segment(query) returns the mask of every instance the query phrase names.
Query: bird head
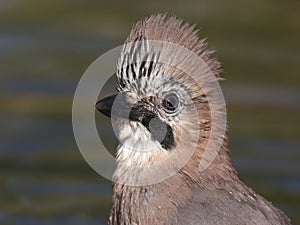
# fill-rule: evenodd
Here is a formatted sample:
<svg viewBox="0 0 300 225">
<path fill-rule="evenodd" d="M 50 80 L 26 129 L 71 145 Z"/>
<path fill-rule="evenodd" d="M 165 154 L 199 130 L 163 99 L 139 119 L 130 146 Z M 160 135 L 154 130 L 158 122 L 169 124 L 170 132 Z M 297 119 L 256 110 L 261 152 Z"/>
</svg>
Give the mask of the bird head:
<svg viewBox="0 0 300 225">
<path fill-rule="evenodd" d="M 205 74 L 213 74 L 214 78 L 218 77 L 220 66 L 219 62 L 211 57 L 212 52 L 207 50 L 205 40 L 199 40 L 193 26 L 183 23 L 174 17 L 167 19 L 165 15 L 158 15 L 147 18 L 135 25 L 124 45 L 117 66 L 117 86 L 118 94 L 104 98 L 97 103 L 96 108 L 105 115 L 111 117 L 114 129 L 120 142 L 118 147 L 117 158 L 118 163 L 123 165 L 119 172 L 123 174 L 127 167 L 142 168 L 147 168 L 154 165 L 157 170 L 151 170 L 152 174 L 165 172 L 171 175 L 170 170 L 177 171 L 184 166 L 195 153 L 203 150 L 209 136 L 211 120 L 211 113 L 207 98 L 208 91 L 204 91 L 203 86 L 206 82 Z"/>
</svg>

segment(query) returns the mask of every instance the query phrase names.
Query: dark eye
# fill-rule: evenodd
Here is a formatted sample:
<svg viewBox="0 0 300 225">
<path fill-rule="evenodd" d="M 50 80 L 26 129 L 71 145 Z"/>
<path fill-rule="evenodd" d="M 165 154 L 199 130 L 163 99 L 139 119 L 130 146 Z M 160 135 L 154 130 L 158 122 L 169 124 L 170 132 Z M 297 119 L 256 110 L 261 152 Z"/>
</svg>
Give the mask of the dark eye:
<svg viewBox="0 0 300 225">
<path fill-rule="evenodd" d="M 174 93 L 170 93 L 165 95 L 162 101 L 162 105 L 166 110 L 168 112 L 172 112 L 176 111 L 176 108 L 177 110 L 179 104 L 179 100 L 176 94 Z"/>
</svg>

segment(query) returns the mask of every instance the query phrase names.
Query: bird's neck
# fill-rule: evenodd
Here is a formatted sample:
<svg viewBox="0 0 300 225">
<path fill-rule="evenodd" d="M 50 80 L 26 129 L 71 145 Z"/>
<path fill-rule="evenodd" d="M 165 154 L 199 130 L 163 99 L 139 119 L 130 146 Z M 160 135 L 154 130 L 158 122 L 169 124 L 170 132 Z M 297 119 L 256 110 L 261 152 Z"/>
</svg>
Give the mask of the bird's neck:
<svg viewBox="0 0 300 225">
<path fill-rule="evenodd" d="M 192 190 L 195 185 L 203 189 L 210 189 L 215 187 L 216 182 L 227 182 L 223 179 L 233 179 L 236 175 L 236 174 L 230 163 L 226 144 L 224 145 L 215 160 L 205 171 L 201 172 L 197 170 L 199 163 L 197 157 L 198 152 L 196 151 L 191 161 L 188 162 L 186 166 L 173 176 L 165 181 L 156 184 L 144 186 L 131 186 L 118 183 L 118 178 L 116 177 L 116 181 L 113 186 L 113 199 L 111 212 L 109 222 L 110 225 L 141 224 L 145 225 L 156 224 L 177 224 L 177 219 L 178 209 L 186 204 L 192 196 Z"/>
<path fill-rule="evenodd" d="M 160 224 L 177 224 L 177 218 L 176 216 L 178 207 L 184 204 L 191 197 L 192 191 L 190 183 L 183 174 L 176 174 L 176 175 L 163 182 L 152 185 L 135 187 L 116 183 L 113 186 L 113 204 L 109 221 L 110 225 L 141 224 L 145 225 Z"/>
</svg>

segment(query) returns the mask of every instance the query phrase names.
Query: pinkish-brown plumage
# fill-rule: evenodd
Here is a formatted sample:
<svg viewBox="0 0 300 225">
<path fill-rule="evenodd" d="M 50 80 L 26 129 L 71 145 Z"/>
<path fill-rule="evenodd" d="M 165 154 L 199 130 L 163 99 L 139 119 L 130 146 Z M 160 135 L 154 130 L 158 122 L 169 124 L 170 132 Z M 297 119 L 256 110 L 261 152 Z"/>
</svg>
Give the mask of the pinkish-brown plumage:
<svg viewBox="0 0 300 225">
<path fill-rule="evenodd" d="M 199 142 L 196 149 L 191 158 L 176 174 L 166 180 L 155 184 L 140 186 L 131 186 L 117 182 L 121 175 L 126 176 L 126 166 L 118 167 L 115 174 L 115 181 L 113 185 L 112 207 L 109 221 L 109 225 L 127 225 L 131 224 L 146 225 L 164 225 L 231 224 L 290 224 L 289 219 L 278 209 L 239 180 L 236 172 L 232 166 L 229 155 L 227 136 L 222 137 L 222 146 L 216 157 L 205 171 L 199 171 L 199 164 L 202 157 L 211 132 L 211 111 L 206 94 L 202 92 L 196 95 L 192 100 L 198 112 L 198 115 L 188 115 L 184 117 L 188 122 L 192 117 L 198 117 L 200 124 L 194 124 L 193 129 L 199 129 Z M 136 24 L 125 43 L 130 43 L 143 40 L 155 40 L 172 42 L 190 50 L 196 54 L 204 61 L 215 76 L 219 78 L 220 64 L 212 55 L 213 51 L 207 50 L 207 45 L 204 39 L 198 39 L 198 32 L 194 27 L 175 18 L 160 14 L 151 16 Z M 129 156 L 121 152 L 116 160 L 132 160 Z M 183 84 L 194 92 L 192 80 Z M 179 78 L 174 75 L 173 79 L 189 79 L 187 74 Z M 178 128 L 176 124 L 172 127 L 176 138 Z M 126 82 L 127 90 L 130 90 L 130 81 Z M 160 160 L 159 155 L 148 160 Z M 131 127 L 135 127 L 138 122 L 134 121 Z M 142 101 L 148 101 L 147 97 Z M 190 132 L 187 128 L 186 133 Z"/>
</svg>

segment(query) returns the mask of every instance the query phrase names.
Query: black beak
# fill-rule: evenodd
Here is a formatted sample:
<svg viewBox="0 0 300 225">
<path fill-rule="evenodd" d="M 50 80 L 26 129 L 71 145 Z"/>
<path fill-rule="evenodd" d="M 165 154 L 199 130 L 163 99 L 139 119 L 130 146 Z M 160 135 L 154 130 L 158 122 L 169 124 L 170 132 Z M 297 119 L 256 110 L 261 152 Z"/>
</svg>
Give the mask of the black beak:
<svg viewBox="0 0 300 225">
<path fill-rule="evenodd" d="M 154 118 L 156 116 L 154 112 L 150 111 L 146 108 L 144 106 L 142 102 L 137 102 L 136 104 L 132 105 L 128 104 L 125 99 L 124 96 L 119 94 L 119 98 L 117 103 L 117 111 L 115 112 L 118 117 L 123 118 L 127 118 L 132 121 L 135 121 L 140 122 L 147 126 L 148 126 L 150 120 Z M 107 97 L 98 101 L 95 106 L 99 112 L 100 111 L 103 114 L 108 117 L 111 117 L 112 107 L 116 99 L 117 95 L 118 94 L 116 94 Z"/>
<path fill-rule="evenodd" d="M 112 95 L 98 101 L 95 106 L 97 110 L 101 112 L 103 114 L 108 117 L 111 117 L 111 112 L 114 101 L 117 95 L 117 94 L 113 95 Z"/>
</svg>

